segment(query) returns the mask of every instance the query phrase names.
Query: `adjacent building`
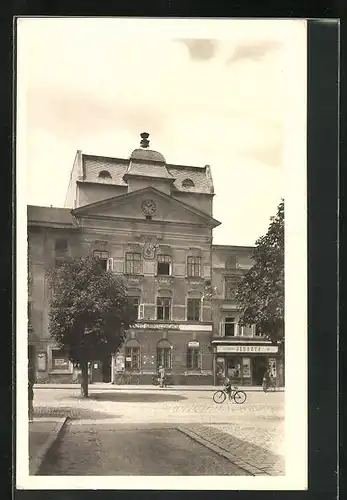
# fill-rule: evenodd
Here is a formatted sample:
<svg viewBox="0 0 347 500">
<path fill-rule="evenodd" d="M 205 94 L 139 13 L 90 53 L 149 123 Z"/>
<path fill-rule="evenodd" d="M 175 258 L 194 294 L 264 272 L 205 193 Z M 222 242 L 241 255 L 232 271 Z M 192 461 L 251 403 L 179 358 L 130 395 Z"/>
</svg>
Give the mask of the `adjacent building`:
<svg viewBox="0 0 347 500">
<path fill-rule="evenodd" d="M 235 286 L 245 269 L 251 266 L 251 247 L 213 245 L 213 229 L 221 223 L 213 218 L 214 187 L 210 168 L 169 164 L 161 154 L 148 148 L 148 134 L 143 133 L 140 148 L 133 151 L 128 159 L 102 157 L 84 154 L 78 150 L 73 166 L 64 208 L 28 206 L 29 326 L 29 359 L 36 369 L 37 380 L 41 382 L 67 382 L 75 380 L 76 374 L 71 363 L 50 337 L 48 316 L 50 295 L 46 274 L 49 268 L 60 265 L 67 257 L 89 255 L 98 256 L 103 266 L 126 278 L 129 295 L 138 312 L 138 321 L 128 333 L 127 339 L 119 353 L 90 362 L 91 381 L 118 383 L 125 374 L 131 374 L 138 383 L 149 384 L 156 373 L 159 365 L 165 365 L 172 384 L 217 384 L 222 376 L 229 375 L 235 381 L 251 384 L 261 384 L 261 372 L 268 363 L 276 375 L 281 361 L 276 348 L 259 336 L 254 328 L 239 327 L 237 310 L 233 300 Z"/>
</svg>

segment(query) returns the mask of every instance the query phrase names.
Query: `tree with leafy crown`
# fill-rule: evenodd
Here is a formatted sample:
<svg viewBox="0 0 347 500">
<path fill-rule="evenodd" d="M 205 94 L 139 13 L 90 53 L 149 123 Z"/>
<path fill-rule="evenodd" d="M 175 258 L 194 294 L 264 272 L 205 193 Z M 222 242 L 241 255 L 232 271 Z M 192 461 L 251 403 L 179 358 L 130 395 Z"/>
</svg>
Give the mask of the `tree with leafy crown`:
<svg viewBox="0 0 347 500">
<path fill-rule="evenodd" d="M 82 397 L 88 397 L 88 362 L 116 353 L 124 341 L 128 328 L 136 321 L 137 315 L 135 310 L 127 295 L 126 285 L 123 280 L 115 275 L 112 271 L 104 270 L 97 259 L 93 257 L 67 259 L 60 267 L 49 270 L 48 275 L 49 286 L 52 290 L 49 315 L 50 322 L 49 327 L 50 334 L 55 340 L 60 348 L 65 351 L 75 366 L 79 366 L 81 370 L 81 393 Z"/>
<path fill-rule="evenodd" d="M 253 265 L 245 274 L 243 278 L 239 283 L 236 292 L 236 301 L 241 312 L 240 325 L 256 325 L 257 331 L 273 342 L 283 346 L 284 336 L 284 200 L 278 206 L 276 216 L 271 217 L 267 233 L 256 241 L 256 245 L 252 254 Z"/>
</svg>

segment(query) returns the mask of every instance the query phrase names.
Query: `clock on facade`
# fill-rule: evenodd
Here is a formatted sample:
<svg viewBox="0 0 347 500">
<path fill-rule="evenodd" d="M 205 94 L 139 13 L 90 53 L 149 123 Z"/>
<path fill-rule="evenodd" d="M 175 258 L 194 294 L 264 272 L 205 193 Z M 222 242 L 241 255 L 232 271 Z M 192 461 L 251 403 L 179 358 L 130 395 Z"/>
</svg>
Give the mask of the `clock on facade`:
<svg viewBox="0 0 347 500">
<path fill-rule="evenodd" d="M 142 203 L 141 207 L 144 214 L 152 216 L 156 211 L 156 206 L 154 201 L 152 200 L 144 200 Z"/>
</svg>

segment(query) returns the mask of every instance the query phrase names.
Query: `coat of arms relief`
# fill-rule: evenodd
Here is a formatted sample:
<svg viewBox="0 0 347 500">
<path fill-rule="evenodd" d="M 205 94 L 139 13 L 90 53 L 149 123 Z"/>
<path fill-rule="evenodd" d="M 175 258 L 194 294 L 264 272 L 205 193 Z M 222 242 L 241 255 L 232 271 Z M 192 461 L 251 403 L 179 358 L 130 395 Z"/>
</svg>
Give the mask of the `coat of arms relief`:
<svg viewBox="0 0 347 500">
<path fill-rule="evenodd" d="M 145 260 L 151 260 L 155 259 L 156 253 L 157 250 L 159 245 L 158 244 L 155 240 L 148 240 L 144 243 L 143 250 L 143 256 Z"/>
</svg>

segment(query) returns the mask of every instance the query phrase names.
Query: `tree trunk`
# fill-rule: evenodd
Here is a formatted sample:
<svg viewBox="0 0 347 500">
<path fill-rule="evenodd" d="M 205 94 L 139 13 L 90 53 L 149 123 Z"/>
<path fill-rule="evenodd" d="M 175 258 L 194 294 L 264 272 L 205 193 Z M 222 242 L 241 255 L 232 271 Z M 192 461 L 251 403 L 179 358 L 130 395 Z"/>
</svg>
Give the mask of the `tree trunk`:
<svg viewBox="0 0 347 500">
<path fill-rule="evenodd" d="M 88 361 L 81 363 L 81 397 L 86 398 L 90 397 L 89 396 L 88 391 Z"/>
</svg>

